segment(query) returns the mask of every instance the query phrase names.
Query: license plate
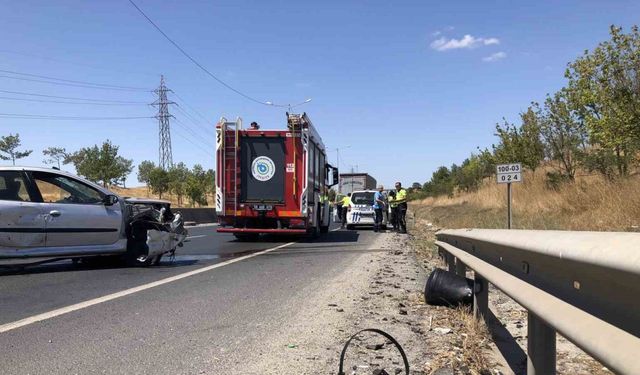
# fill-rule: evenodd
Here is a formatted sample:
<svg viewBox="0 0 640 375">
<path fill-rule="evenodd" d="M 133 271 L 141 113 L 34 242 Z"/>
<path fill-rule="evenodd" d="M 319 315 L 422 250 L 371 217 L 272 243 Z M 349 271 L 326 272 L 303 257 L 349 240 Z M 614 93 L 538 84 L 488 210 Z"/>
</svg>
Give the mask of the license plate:
<svg viewBox="0 0 640 375">
<path fill-rule="evenodd" d="M 268 211 L 273 209 L 273 206 L 269 205 L 255 205 L 253 206 L 254 210 L 261 211 Z"/>
</svg>

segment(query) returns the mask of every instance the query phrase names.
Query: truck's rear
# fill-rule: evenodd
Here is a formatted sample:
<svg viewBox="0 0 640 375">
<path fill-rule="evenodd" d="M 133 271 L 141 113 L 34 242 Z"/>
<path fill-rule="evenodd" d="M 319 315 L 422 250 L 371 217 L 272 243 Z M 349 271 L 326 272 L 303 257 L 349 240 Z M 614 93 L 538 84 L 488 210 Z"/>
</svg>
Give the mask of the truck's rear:
<svg viewBox="0 0 640 375">
<path fill-rule="evenodd" d="M 220 226 L 217 231 L 233 233 L 240 239 L 254 239 L 261 233 L 296 234 L 317 233 L 328 229 L 330 219 L 328 201 L 324 197 L 327 173 L 331 167 L 326 162 L 324 145 L 306 115 L 287 115 L 287 127 L 279 130 L 243 129 L 241 121 L 229 122 L 223 119 L 217 125 L 216 209 Z"/>
</svg>

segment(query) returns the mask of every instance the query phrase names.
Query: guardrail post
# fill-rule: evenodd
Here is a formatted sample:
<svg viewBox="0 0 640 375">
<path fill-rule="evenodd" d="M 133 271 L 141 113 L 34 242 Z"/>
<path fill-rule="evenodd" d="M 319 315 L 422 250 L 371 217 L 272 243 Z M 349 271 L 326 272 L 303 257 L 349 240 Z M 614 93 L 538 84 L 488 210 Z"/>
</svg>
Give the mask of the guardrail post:
<svg viewBox="0 0 640 375">
<path fill-rule="evenodd" d="M 474 271 L 474 318 L 480 320 L 487 316 L 488 308 L 488 282 L 481 275 Z"/>
<path fill-rule="evenodd" d="M 458 276 L 466 277 L 466 267 L 464 263 L 458 258 L 456 258 L 455 265 L 455 271 Z"/>
<path fill-rule="evenodd" d="M 448 271 L 451 272 L 455 272 L 455 258 L 451 253 L 447 252 L 445 252 L 445 262 L 448 268 Z"/>
<path fill-rule="evenodd" d="M 527 352 L 528 356 L 527 361 L 527 375 L 556 375 L 556 331 L 537 316 L 531 312 L 528 312 L 528 337 Z"/>
</svg>

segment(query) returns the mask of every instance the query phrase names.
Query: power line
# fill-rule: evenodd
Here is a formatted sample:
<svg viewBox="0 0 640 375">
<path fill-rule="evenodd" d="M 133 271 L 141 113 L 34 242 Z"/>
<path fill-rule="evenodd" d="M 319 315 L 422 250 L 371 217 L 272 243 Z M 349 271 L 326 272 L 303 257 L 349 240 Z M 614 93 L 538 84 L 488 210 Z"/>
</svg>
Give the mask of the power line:
<svg viewBox="0 0 640 375">
<path fill-rule="evenodd" d="M 124 73 L 133 73 L 137 75 L 145 75 L 150 76 L 157 77 L 157 74 L 150 73 L 146 72 L 133 72 L 129 70 L 119 69 L 112 67 L 106 68 L 108 67 L 80 63 L 62 59 L 54 58 L 46 56 L 23 52 L 4 49 L 0 49 L 0 54 L 11 54 L 16 55 L 49 61 L 83 67 L 91 69 L 113 72 L 121 74 Z"/>
<path fill-rule="evenodd" d="M 174 117 L 174 121 L 180 126 L 184 129 L 188 131 L 193 137 L 204 145 L 208 147 L 212 147 L 213 144 L 208 143 L 203 138 L 202 136 L 197 134 L 197 132 L 193 130 L 193 129 L 183 122 L 177 118 Z"/>
<path fill-rule="evenodd" d="M 193 111 L 201 118 L 206 122 L 209 122 L 210 120 L 200 112 L 192 106 L 187 103 L 183 98 L 176 93 L 174 92 L 173 94 L 184 104 Z"/>
<path fill-rule="evenodd" d="M 29 102 L 51 103 L 64 104 L 92 105 L 109 106 L 121 106 L 138 105 L 140 104 L 120 103 L 107 103 L 83 102 L 77 102 L 61 101 L 53 100 L 39 99 L 17 98 L 0 96 L 0 100 L 26 101 Z"/>
<path fill-rule="evenodd" d="M 212 145 L 205 144 L 201 137 L 197 134 L 190 128 L 185 124 L 173 115 L 169 115 L 175 122 L 179 126 L 187 131 L 192 136 L 188 138 L 186 133 L 178 132 L 173 132 L 173 135 L 177 135 L 194 146 L 207 153 L 205 154 L 211 157 L 211 150 L 213 149 Z M 193 139 L 198 140 L 207 146 L 207 148 L 205 148 L 199 144 L 194 142 Z M 153 118 L 158 118 L 155 114 Z M 172 104 L 176 103 L 171 102 Z"/>
<path fill-rule="evenodd" d="M 21 77 L 15 77 L 3 75 L 0 75 L 0 78 L 4 78 L 16 80 L 44 83 L 64 86 L 79 87 L 83 88 L 100 89 L 106 90 L 129 91 L 141 91 L 143 90 L 138 90 L 110 87 L 104 87 L 88 85 L 60 82 L 50 81 L 38 79 L 25 78 Z M 144 91 L 150 91 L 149 89 Z"/>
<path fill-rule="evenodd" d="M 198 140 L 201 144 L 197 144 L 188 139 L 187 140 L 193 145 L 199 147 L 204 150 L 203 145 L 209 154 L 209 155 L 213 155 L 214 148 L 213 144 L 209 144 L 203 140 L 203 137 L 194 132 L 191 128 L 187 127 L 185 123 L 176 118 L 174 118 L 175 123 L 183 129 L 187 131 L 187 133 L 182 133 L 174 131 L 174 134 L 182 134 L 183 136 L 189 134 L 191 135 L 192 139 Z"/>
<path fill-rule="evenodd" d="M 125 86 L 107 84 L 91 82 L 64 79 L 53 77 L 34 74 L 29 73 L 25 73 L 7 70 L 0 69 L 0 72 L 17 75 L 33 77 L 63 82 L 81 84 L 85 85 L 98 86 L 106 88 L 120 89 L 124 90 L 145 91 L 150 91 L 149 89 L 145 88 Z"/>
<path fill-rule="evenodd" d="M 42 115 L 24 114 L 0 113 L 0 118 L 21 119 L 36 119 L 59 120 L 123 120 L 144 119 L 155 118 L 152 116 L 137 116 L 123 117 L 93 117 L 71 116 Z"/>
<path fill-rule="evenodd" d="M 176 134 L 180 137 L 199 149 L 195 151 L 199 151 L 203 152 L 203 155 L 206 155 L 210 157 L 212 156 L 211 150 L 208 150 L 198 144 L 195 143 L 191 140 L 182 134 L 178 132 Z"/>
<path fill-rule="evenodd" d="M 208 128 L 203 124 L 194 119 L 189 113 L 183 110 L 180 106 L 176 106 L 175 108 L 189 120 L 193 125 L 198 127 L 208 132 L 209 132 L 209 134 L 213 135 L 215 134 L 213 130 Z"/>
<path fill-rule="evenodd" d="M 71 97 L 48 95 L 44 94 L 16 91 L 0 90 L 0 93 L 4 93 L 22 95 L 41 97 L 61 99 L 76 100 L 81 101 L 102 102 L 106 103 L 129 104 L 147 104 L 146 102 L 138 101 L 125 101 L 111 100 L 88 98 Z"/>
<path fill-rule="evenodd" d="M 143 12 L 141 8 L 137 6 L 133 0 L 128 0 L 147 21 L 184 55 L 186 57 L 199 68 L 204 72 L 215 80 L 223 86 L 246 99 L 259 104 L 267 106 L 283 107 L 287 107 L 287 105 L 278 105 L 271 103 L 264 102 L 254 98 L 238 90 L 228 84 L 219 78 L 208 70 L 174 41 L 152 20 Z"/>
</svg>

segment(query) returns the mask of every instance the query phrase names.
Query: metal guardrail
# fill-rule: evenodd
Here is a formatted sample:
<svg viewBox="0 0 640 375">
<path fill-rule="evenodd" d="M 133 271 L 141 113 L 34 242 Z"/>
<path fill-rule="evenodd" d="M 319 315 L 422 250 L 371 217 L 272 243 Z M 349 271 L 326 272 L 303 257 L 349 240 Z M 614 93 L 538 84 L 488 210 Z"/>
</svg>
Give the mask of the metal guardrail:
<svg viewBox="0 0 640 375">
<path fill-rule="evenodd" d="M 462 230 L 446 230 L 438 232 L 436 244 L 444 254 L 449 270 L 463 276 L 467 267 L 475 271 L 474 315 L 486 317 L 488 306 L 488 281 L 528 310 L 527 375 L 556 374 L 556 331 L 614 371 L 620 374 L 640 374 L 640 234 L 633 233 L 466 229 Z"/>
</svg>

